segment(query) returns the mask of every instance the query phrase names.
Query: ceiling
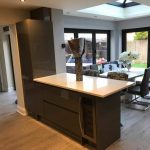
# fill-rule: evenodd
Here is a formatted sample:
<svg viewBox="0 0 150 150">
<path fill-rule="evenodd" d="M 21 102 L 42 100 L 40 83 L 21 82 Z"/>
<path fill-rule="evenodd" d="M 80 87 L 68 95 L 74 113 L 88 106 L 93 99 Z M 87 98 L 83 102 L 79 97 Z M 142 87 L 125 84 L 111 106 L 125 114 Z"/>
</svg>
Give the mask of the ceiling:
<svg viewBox="0 0 150 150">
<path fill-rule="evenodd" d="M 78 12 L 78 10 L 80 10 L 91 7 L 107 3 L 114 2 L 117 0 L 27 0 L 23 3 L 20 2 L 20 0 L 0 0 L 0 7 L 9 8 L 26 9 L 31 9 L 41 7 L 46 7 L 53 8 L 62 9 L 65 15 L 70 15 L 75 16 L 86 17 L 98 19 L 114 20 L 118 20 L 116 18 L 109 16 L 108 16 L 104 14 L 98 15 L 87 13 Z M 145 5 L 149 5 L 150 7 L 150 1 L 148 0 L 134 0 L 134 2 L 136 2 L 141 3 Z M 150 14 L 145 14 L 145 16 L 148 15 Z M 110 13 L 109 11 L 108 13 Z"/>
</svg>

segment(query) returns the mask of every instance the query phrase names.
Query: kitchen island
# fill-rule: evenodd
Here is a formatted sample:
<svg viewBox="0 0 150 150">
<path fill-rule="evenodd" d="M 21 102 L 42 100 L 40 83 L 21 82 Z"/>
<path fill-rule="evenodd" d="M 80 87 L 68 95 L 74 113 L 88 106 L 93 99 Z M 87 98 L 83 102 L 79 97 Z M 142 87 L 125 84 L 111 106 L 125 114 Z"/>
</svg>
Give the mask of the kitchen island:
<svg viewBox="0 0 150 150">
<path fill-rule="evenodd" d="M 43 95 L 41 103 L 42 111 L 40 115 L 40 120 L 45 123 L 59 130 L 77 140 L 82 144 L 87 146 L 93 147 L 97 150 L 104 150 L 115 141 L 120 138 L 120 91 L 129 87 L 135 83 L 131 82 L 114 80 L 110 79 L 106 79 L 97 77 L 83 76 L 83 81 L 77 81 L 74 74 L 61 73 L 63 74 L 60 74 L 38 78 L 34 79 L 35 84 L 39 84 Z M 39 91 L 37 94 L 40 94 L 40 89 Z"/>
</svg>

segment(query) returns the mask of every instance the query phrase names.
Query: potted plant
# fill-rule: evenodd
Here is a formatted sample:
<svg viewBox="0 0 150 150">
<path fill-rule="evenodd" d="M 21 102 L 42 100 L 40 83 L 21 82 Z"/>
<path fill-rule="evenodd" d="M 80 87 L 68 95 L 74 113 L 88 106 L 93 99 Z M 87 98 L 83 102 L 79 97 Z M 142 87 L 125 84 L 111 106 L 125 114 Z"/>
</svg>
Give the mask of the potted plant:
<svg viewBox="0 0 150 150">
<path fill-rule="evenodd" d="M 121 53 L 119 57 L 119 60 L 123 66 L 123 67 L 128 69 L 128 72 L 131 68 L 131 65 L 133 60 L 135 60 L 139 58 L 139 53 L 135 51 L 126 51 L 122 53 Z"/>
</svg>

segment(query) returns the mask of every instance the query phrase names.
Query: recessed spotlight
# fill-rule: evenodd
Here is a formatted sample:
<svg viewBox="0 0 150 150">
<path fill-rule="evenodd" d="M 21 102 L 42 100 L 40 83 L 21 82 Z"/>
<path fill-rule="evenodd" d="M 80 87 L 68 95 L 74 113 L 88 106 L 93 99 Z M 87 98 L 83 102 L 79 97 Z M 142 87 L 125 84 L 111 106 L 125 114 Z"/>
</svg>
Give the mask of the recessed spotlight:
<svg viewBox="0 0 150 150">
<path fill-rule="evenodd" d="M 21 2 L 25 2 L 25 0 L 20 0 Z"/>
</svg>

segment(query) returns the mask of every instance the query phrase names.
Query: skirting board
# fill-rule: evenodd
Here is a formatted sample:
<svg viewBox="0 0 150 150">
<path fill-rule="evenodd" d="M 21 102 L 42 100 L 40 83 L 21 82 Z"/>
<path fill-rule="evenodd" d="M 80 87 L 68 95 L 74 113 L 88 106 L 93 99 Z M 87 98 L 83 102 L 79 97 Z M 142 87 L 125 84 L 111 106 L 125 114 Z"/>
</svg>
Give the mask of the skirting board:
<svg viewBox="0 0 150 150">
<path fill-rule="evenodd" d="M 27 116 L 28 115 L 26 109 L 18 105 L 17 106 L 17 112 L 22 115 L 25 116 Z"/>
<path fill-rule="evenodd" d="M 8 87 L 8 92 L 10 92 L 14 91 L 14 87 Z"/>
</svg>

